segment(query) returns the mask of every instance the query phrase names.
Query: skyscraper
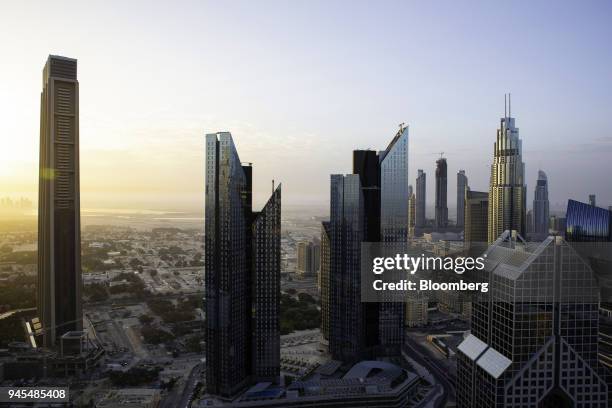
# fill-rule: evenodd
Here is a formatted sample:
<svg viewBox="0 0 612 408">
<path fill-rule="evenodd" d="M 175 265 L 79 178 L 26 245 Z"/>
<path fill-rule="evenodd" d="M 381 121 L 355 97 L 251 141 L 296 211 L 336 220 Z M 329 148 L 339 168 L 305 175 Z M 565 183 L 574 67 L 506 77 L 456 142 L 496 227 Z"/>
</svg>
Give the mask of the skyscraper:
<svg viewBox="0 0 612 408">
<path fill-rule="evenodd" d="M 448 224 L 447 188 L 447 163 L 445 158 L 441 158 L 436 161 L 436 166 L 435 181 L 436 185 L 435 204 L 435 224 L 436 228 L 446 228 Z"/>
<path fill-rule="evenodd" d="M 254 296 L 251 303 L 252 325 L 252 371 L 253 381 L 277 381 L 280 374 L 280 270 L 281 254 L 280 250 L 281 230 L 281 185 L 273 191 L 268 201 L 260 212 L 253 212 L 251 229 L 252 237 L 252 275 L 253 279 L 250 283 Z"/>
<path fill-rule="evenodd" d="M 361 301 L 361 266 L 360 259 L 361 243 L 364 239 L 364 202 L 359 175 L 355 174 L 331 176 L 330 215 L 330 328 L 329 349 L 334 359 L 349 361 L 362 357 L 366 349 L 366 338 L 364 305 Z"/>
<path fill-rule="evenodd" d="M 489 291 L 473 303 L 471 333 L 458 347 L 457 406 L 462 408 L 499 407 L 608 407 L 607 387 L 602 370 L 598 363 L 598 294 L 597 283 L 588 264 L 560 237 L 549 236 L 543 242 L 525 243 L 513 232 L 505 231 L 486 252 L 485 272 L 489 277 Z"/>
<path fill-rule="evenodd" d="M 380 158 L 381 202 L 381 242 L 401 244 L 407 243 L 408 237 L 409 159 L 409 127 L 401 124 L 397 133 L 384 151 L 379 154 Z M 380 302 L 379 320 L 380 354 L 388 356 L 395 356 L 400 355 L 402 346 L 404 342 L 404 317 L 405 311 L 404 304 L 400 302 L 384 302 Z"/>
<path fill-rule="evenodd" d="M 510 108 L 505 111 L 505 115 L 500 121 L 500 127 L 497 131 L 497 138 L 494 144 L 494 156 L 491 171 L 489 191 L 488 242 L 492 243 L 506 230 L 515 230 L 521 235 L 525 235 L 526 189 L 524 182 L 524 164 L 522 160 L 522 142 L 519 136 L 519 129 L 515 127 L 515 119 L 511 117 L 511 112 Z"/>
<path fill-rule="evenodd" d="M 533 213 L 534 233 L 543 236 L 548 235 L 549 213 L 548 186 L 546 173 L 540 169 L 538 172 L 538 179 L 535 188 L 533 206 Z"/>
<path fill-rule="evenodd" d="M 38 245 L 38 312 L 43 328 L 43 345 L 50 347 L 56 345 L 60 336 L 69 331 L 83 330 L 81 290 L 82 286 L 81 263 L 79 163 L 79 84 L 77 78 L 77 60 L 58 56 L 50 55 L 43 70 L 43 88 L 41 96 L 39 196 Z"/>
<path fill-rule="evenodd" d="M 465 222 L 465 191 L 468 185 L 468 179 L 465 174 L 465 170 L 460 170 L 457 174 L 457 193 L 456 191 L 457 198 L 456 203 L 457 219 L 456 223 L 457 227 L 463 227 Z"/>
<path fill-rule="evenodd" d="M 328 234 L 330 251 L 329 274 L 329 347 L 333 358 L 345 361 L 380 355 L 399 355 L 403 337 L 404 305 L 399 302 L 394 303 L 388 302 L 367 303 L 361 301 L 361 242 L 408 242 L 408 128 L 402 126 L 386 149 L 378 153 L 371 151 L 355 151 L 353 155 L 353 175 L 331 175 L 330 218 Z"/>
<path fill-rule="evenodd" d="M 314 243 L 310 241 L 304 241 L 297 244 L 297 274 L 301 277 L 310 277 L 315 275 L 319 268 L 320 254 L 320 247 L 318 243 Z"/>
<path fill-rule="evenodd" d="M 275 381 L 279 377 L 280 363 L 280 328 L 279 320 L 280 286 L 280 209 L 281 191 L 279 185 L 261 212 L 252 212 L 252 167 L 241 163 L 230 132 L 206 134 L 205 250 L 206 344 L 206 388 L 209 393 L 226 397 L 234 395 L 253 380 L 262 379 Z"/>
<path fill-rule="evenodd" d="M 596 196 L 595 194 L 591 194 L 590 196 L 589 194 L 589 204 L 592 206 L 596 206 Z"/>
<path fill-rule="evenodd" d="M 479 256 L 487 249 L 487 238 L 488 230 L 487 226 L 488 220 L 488 192 L 473 191 L 469 189 L 465 191 L 465 215 L 464 238 L 464 248 L 470 256 Z"/>
<path fill-rule="evenodd" d="M 600 315 L 599 347 L 598 354 L 600 363 L 607 367 L 607 381 L 609 392 L 612 391 L 612 337 L 612 211 L 597 207 L 590 204 L 569 200 L 566 213 L 566 238 L 569 243 L 590 265 L 593 270 L 598 281 L 600 293 Z"/>
<path fill-rule="evenodd" d="M 416 209 L 415 228 L 423 228 L 426 223 L 426 173 L 422 169 L 418 169 L 418 175 L 416 181 Z"/>
</svg>

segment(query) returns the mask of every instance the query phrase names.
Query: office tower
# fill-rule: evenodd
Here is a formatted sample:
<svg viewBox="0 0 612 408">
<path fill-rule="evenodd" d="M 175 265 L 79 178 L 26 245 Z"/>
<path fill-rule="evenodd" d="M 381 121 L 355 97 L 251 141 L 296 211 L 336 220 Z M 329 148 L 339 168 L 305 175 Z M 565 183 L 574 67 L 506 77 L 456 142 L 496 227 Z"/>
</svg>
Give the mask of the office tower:
<svg viewBox="0 0 612 408">
<path fill-rule="evenodd" d="M 380 233 L 382 242 L 406 242 L 408 225 L 408 189 L 409 185 L 408 172 L 408 156 L 409 128 L 402 124 L 395 136 L 384 151 L 379 153 L 380 167 L 379 173 L 381 197 L 380 202 Z"/>
<path fill-rule="evenodd" d="M 252 167 L 241 163 L 230 132 L 206 134 L 205 250 L 206 346 L 206 388 L 209 393 L 229 398 L 253 381 L 277 381 L 280 368 L 280 329 L 279 318 L 280 296 L 280 228 L 281 194 L 280 185 L 260 212 L 252 212 Z"/>
<path fill-rule="evenodd" d="M 416 181 L 416 217 L 415 228 L 423 228 L 426 223 L 426 173 L 422 169 L 418 169 L 418 175 Z"/>
<path fill-rule="evenodd" d="M 489 291 L 473 303 L 471 333 L 458 347 L 457 407 L 608 407 L 607 389 L 602 370 L 597 361 L 598 299 L 597 283 L 588 264 L 560 237 L 549 236 L 543 242 L 526 243 L 514 232 L 506 231 L 488 248 L 484 271 L 489 277 Z"/>
<path fill-rule="evenodd" d="M 448 224 L 447 189 L 447 163 L 445 158 L 441 158 L 436 161 L 436 166 L 435 181 L 436 185 L 435 204 L 435 224 L 436 228 L 446 228 Z"/>
<path fill-rule="evenodd" d="M 596 196 L 595 194 L 591 194 L 590 196 L 589 194 L 589 204 L 592 206 L 596 206 Z"/>
<path fill-rule="evenodd" d="M 570 245 L 589 263 L 595 274 L 599 285 L 601 303 L 600 308 L 599 360 L 607 369 L 607 380 L 609 391 L 612 391 L 612 280 L 612 211 L 599 208 L 590 204 L 569 200 L 566 213 L 566 238 Z"/>
<path fill-rule="evenodd" d="M 491 171 L 489 191 L 488 242 L 492 243 L 506 230 L 515 230 L 521 235 L 525 235 L 526 189 L 524 182 L 524 164 L 522 160 L 522 142 L 519 136 L 519 129 L 515 127 L 515 120 L 511 115 L 511 109 L 509 108 L 505 111 L 505 115 L 500 121 L 500 127 L 497 131 L 497 138 L 494 144 L 494 156 Z"/>
<path fill-rule="evenodd" d="M 409 199 L 409 203 L 408 232 L 408 236 L 412 239 L 415 235 L 416 213 L 416 196 L 414 192 L 410 195 Z"/>
<path fill-rule="evenodd" d="M 457 174 L 457 207 L 456 205 L 457 213 L 457 218 L 456 227 L 464 227 L 465 219 L 465 191 L 468 186 L 468 179 L 466 175 L 464 170 L 460 170 Z"/>
<path fill-rule="evenodd" d="M 538 177 L 534 193 L 533 212 L 534 233 L 535 233 L 542 237 L 548 234 L 549 208 L 547 175 L 543 170 L 538 170 Z"/>
<path fill-rule="evenodd" d="M 50 347 L 57 345 L 60 337 L 67 332 L 83 330 L 81 291 L 82 287 L 81 262 L 79 163 L 79 84 L 77 78 L 77 60 L 58 56 L 49 56 L 43 71 L 43 89 L 41 95 L 41 106 L 38 232 L 38 312 L 43 329 L 43 346 Z"/>
<path fill-rule="evenodd" d="M 380 159 L 381 217 L 381 242 L 400 244 L 406 244 L 408 239 L 408 217 L 409 155 L 409 127 L 401 124 L 398 131 L 385 150 L 379 154 Z M 396 356 L 401 354 L 401 348 L 404 343 L 404 316 L 405 312 L 404 305 L 400 302 L 384 302 L 379 303 L 379 338 L 380 354 L 387 356 Z"/>
<path fill-rule="evenodd" d="M 297 244 L 297 274 L 301 277 L 313 277 L 319 268 L 320 250 L 319 244 L 308 241 L 304 241 Z"/>
<path fill-rule="evenodd" d="M 321 330 L 323 338 L 328 341 L 329 337 L 330 311 L 330 248 L 330 226 L 329 222 L 322 222 L 321 231 L 321 242 L 320 277 L 321 307 Z"/>
<path fill-rule="evenodd" d="M 473 191 L 469 189 L 465 191 L 465 216 L 464 239 L 464 248 L 470 256 L 479 256 L 486 250 L 487 246 L 488 222 L 488 192 Z"/>
<path fill-rule="evenodd" d="M 408 236 L 408 129 L 402 125 L 386 150 L 378 153 L 374 151 L 354 151 L 353 156 L 353 175 L 331 175 L 331 189 L 330 218 L 328 234 L 330 243 L 329 296 L 330 321 L 329 326 L 329 349 L 334 359 L 349 361 L 366 357 L 399 355 L 403 337 L 404 305 L 399 302 L 361 302 L 361 242 L 371 242 L 406 243 Z"/>
<path fill-rule="evenodd" d="M 366 348 L 366 334 L 363 308 L 365 304 L 361 302 L 361 269 L 360 259 L 361 244 L 364 240 L 364 201 L 358 174 L 353 174 L 347 175 L 331 175 L 331 183 L 329 235 L 330 241 L 330 330 L 329 349 L 334 359 L 348 361 L 360 358 Z"/>
</svg>

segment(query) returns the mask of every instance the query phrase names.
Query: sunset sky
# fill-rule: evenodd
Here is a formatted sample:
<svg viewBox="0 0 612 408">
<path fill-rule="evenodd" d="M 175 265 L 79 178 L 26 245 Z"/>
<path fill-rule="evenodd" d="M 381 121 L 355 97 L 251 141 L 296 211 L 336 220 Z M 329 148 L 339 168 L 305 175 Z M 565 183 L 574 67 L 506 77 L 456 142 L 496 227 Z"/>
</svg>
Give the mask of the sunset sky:
<svg viewBox="0 0 612 408">
<path fill-rule="evenodd" d="M 204 195 L 204 134 L 231 130 L 242 161 L 254 162 L 255 204 L 260 207 L 269 194 L 271 178 L 284 183 L 283 204 L 326 207 L 329 194 L 329 174 L 351 172 L 351 150 L 358 148 L 384 149 L 402 121 L 410 124 L 410 178 L 414 180 L 418 167 L 427 171 L 429 203 L 433 201 L 435 161 L 442 150 L 449 163 L 449 207 L 454 214 L 456 171 L 465 169 L 473 190 L 486 190 L 496 129 L 503 114 L 503 93 L 512 92 L 513 110 L 523 143 L 529 209 L 538 167 L 548 174 L 551 206 L 562 206 L 569 197 L 586 201 L 588 193 L 596 193 L 600 206 L 612 205 L 612 40 L 612 3 L 604 0 L 584 2 L 479 2 L 433 1 L 429 2 L 199 1 L 154 2 L 150 1 L 56 2 L 13 1 L 0 6 L 0 180 L 0 195 L 37 197 L 39 114 L 42 69 L 49 53 L 77 58 L 80 87 L 81 201 L 85 208 L 202 208 Z"/>
</svg>

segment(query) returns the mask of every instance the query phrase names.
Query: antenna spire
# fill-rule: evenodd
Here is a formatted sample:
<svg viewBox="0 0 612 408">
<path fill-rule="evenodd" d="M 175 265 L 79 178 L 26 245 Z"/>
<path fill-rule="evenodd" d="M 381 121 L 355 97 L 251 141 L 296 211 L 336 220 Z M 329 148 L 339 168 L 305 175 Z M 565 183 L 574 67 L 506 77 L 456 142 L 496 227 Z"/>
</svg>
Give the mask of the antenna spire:
<svg viewBox="0 0 612 408">
<path fill-rule="evenodd" d="M 504 94 L 504 117 L 507 118 L 507 94 Z"/>
<path fill-rule="evenodd" d="M 274 188 L 275 186 L 275 182 L 273 178 L 272 180 L 272 193 L 274 193 L 275 188 Z"/>
<path fill-rule="evenodd" d="M 509 113 L 508 111 L 508 116 L 511 117 L 511 93 L 509 93 L 508 96 L 508 107 Z"/>
</svg>

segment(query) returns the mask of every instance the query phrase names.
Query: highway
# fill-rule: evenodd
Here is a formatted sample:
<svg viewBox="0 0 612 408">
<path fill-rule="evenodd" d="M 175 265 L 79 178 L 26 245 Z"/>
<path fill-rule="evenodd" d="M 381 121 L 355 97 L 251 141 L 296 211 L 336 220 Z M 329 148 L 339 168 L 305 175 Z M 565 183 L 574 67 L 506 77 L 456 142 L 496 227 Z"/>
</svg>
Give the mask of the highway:
<svg viewBox="0 0 612 408">
<path fill-rule="evenodd" d="M 430 357 L 428 351 L 408 336 L 407 335 L 405 344 L 407 353 L 419 363 L 426 367 L 440 384 L 442 385 L 447 394 L 447 404 L 454 404 L 455 400 L 455 379 L 448 374 L 445 367 L 440 364 L 434 359 Z"/>
</svg>

